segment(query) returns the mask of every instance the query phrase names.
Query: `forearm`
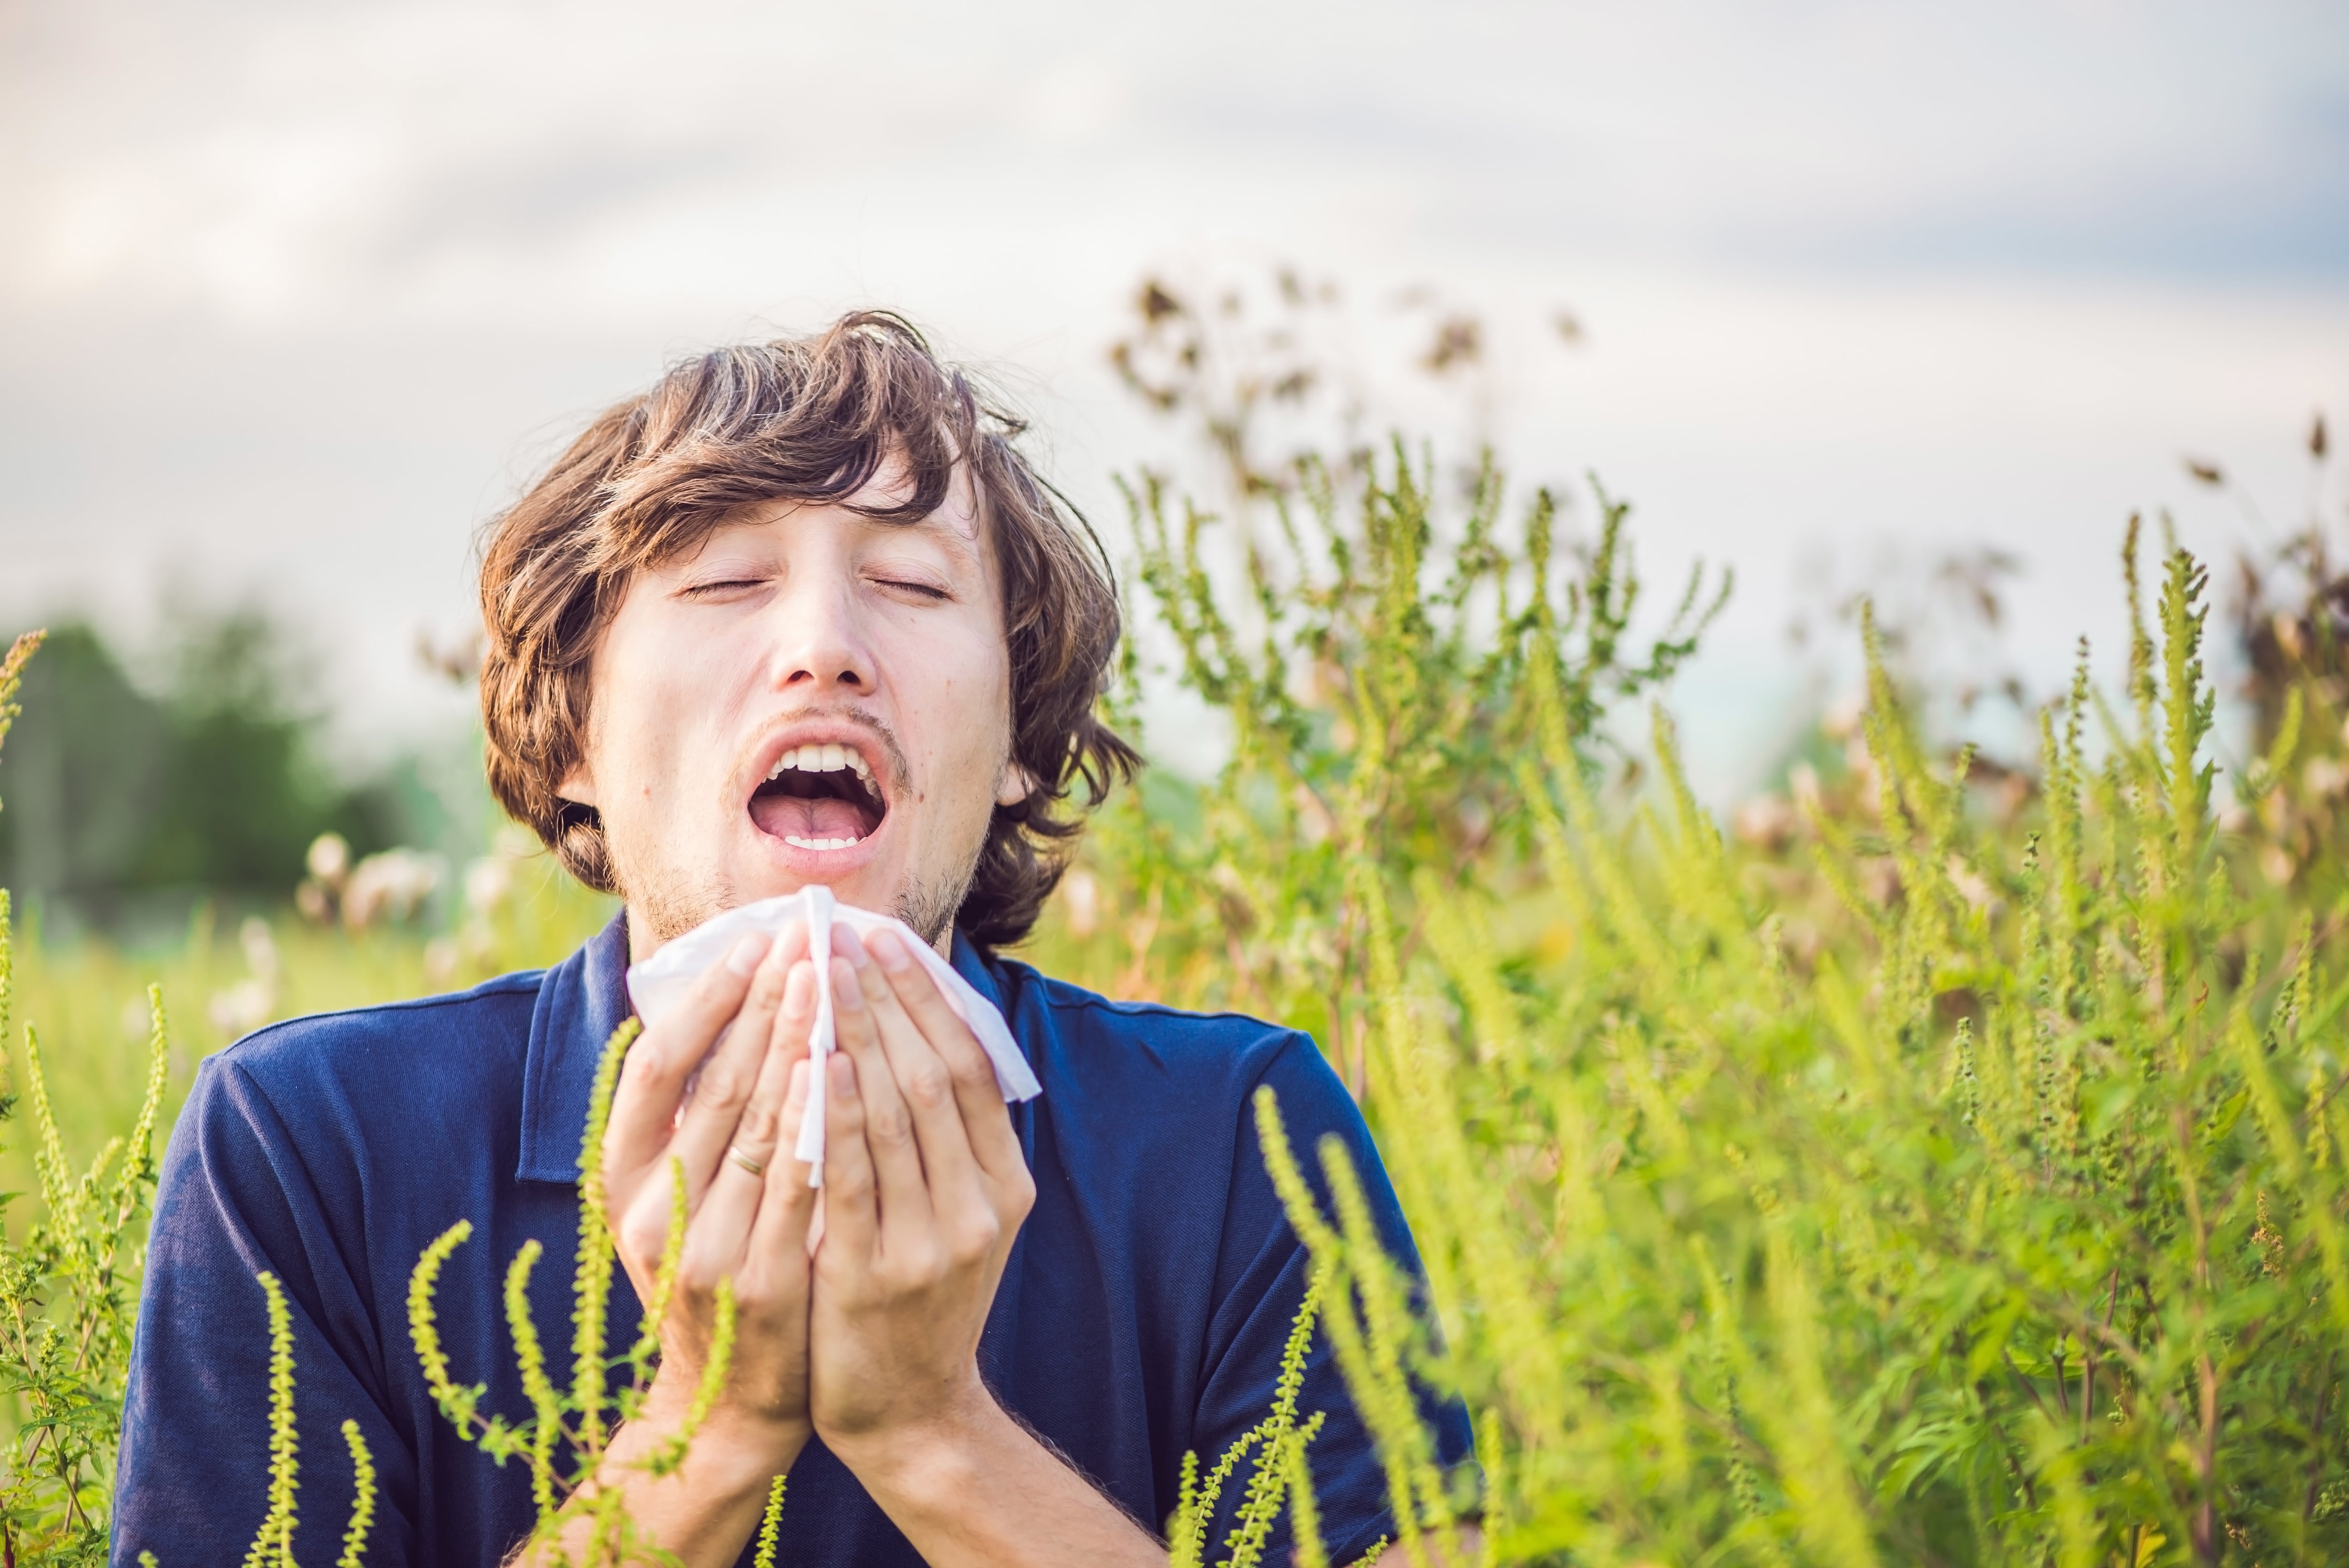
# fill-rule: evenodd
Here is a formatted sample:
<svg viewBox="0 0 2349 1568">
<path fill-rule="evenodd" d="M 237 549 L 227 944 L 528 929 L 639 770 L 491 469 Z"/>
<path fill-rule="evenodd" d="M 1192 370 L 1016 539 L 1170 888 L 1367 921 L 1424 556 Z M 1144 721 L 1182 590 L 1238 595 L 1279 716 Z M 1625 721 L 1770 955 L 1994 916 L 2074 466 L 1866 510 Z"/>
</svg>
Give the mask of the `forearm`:
<svg viewBox="0 0 2349 1568">
<path fill-rule="evenodd" d="M 579 1491 L 565 1507 L 565 1523 L 558 1535 L 515 1553 L 508 1568 L 542 1568 L 549 1563 L 603 1561 L 595 1550 L 599 1505 L 616 1500 L 626 1518 L 636 1547 L 627 1553 L 632 1561 L 647 1547 L 657 1547 L 688 1568 L 731 1568 L 758 1527 L 775 1476 L 786 1473 L 806 1440 L 806 1432 L 753 1429 L 717 1412 L 690 1442 L 684 1463 L 663 1477 L 650 1474 L 647 1463 L 668 1443 L 678 1425 L 649 1408 L 644 1417 L 615 1433 L 595 1482 Z"/>
<path fill-rule="evenodd" d="M 868 1440 L 830 1439 L 830 1446 L 933 1568 L 1164 1568 L 1164 1547 L 1006 1413 L 981 1387 L 916 1433 L 898 1433 Z"/>
</svg>

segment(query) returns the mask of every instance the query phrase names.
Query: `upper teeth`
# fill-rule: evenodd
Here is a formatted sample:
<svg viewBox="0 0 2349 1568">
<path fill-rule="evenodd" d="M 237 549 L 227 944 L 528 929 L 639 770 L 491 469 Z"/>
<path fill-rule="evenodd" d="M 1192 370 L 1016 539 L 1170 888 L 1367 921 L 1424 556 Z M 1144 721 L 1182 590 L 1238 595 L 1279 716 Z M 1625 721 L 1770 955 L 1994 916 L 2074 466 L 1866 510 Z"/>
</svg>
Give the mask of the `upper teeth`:
<svg viewBox="0 0 2349 1568">
<path fill-rule="evenodd" d="M 806 745 L 786 750 L 779 758 L 768 776 L 770 779 L 779 777 L 781 772 L 793 769 L 811 772 L 840 770 L 844 768 L 852 770 L 869 787 L 872 781 L 869 766 L 857 750 L 834 743 Z"/>
</svg>

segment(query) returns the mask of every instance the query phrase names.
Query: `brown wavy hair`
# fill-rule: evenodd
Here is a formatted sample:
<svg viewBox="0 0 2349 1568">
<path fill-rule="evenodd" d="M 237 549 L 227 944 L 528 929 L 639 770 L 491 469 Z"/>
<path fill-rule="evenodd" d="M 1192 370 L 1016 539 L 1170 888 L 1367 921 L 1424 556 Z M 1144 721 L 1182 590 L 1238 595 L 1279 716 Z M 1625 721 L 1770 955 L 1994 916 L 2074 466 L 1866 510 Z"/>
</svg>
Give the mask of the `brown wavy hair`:
<svg viewBox="0 0 2349 1568">
<path fill-rule="evenodd" d="M 581 758 L 588 717 L 592 657 L 634 571 L 690 551 L 735 508 L 777 499 L 845 503 L 895 457 L 909 469 L 913 493 L 895 507 L 857 506 L 868 517 L 910 522 L 927 517 L 945 500 L 957 462 L 968 463 L 1000 569 L 1011 686 L 1011 757 L 1036 786 L 1019 804 L 998 807 L 956 923 L 970 939 L 991 947 L 1024 938 L 1063 871 L 1084 817 L 1141 759 L 1101 716 L 1121 623 L 1113 581 L 1097 536 L 1019 449 L 1026 423 L 981 394 L 962 369 L 941 361 L 913 325 L 888 312 L 852 312 L 818 335 L 721 348 L 676 364 L 647 391 L 608 408 L 481 534 L 480 590 L 487 645 L 480 675 L 489 785 L 502 807 L 534 830 L 575 877 L 604 892 L 621 891 L 597 813 L 554 792 Z"/>
</svg>

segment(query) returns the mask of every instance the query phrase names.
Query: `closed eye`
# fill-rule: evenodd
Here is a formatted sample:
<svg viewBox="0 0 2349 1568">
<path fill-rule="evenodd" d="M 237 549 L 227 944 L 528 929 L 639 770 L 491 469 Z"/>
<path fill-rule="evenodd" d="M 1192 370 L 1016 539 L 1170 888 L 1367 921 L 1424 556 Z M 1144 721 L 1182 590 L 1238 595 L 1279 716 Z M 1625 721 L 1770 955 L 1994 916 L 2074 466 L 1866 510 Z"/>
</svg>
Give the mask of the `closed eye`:
<svg viewBox="0 0 2349 1568">
<path fill-rule="evenodd" d="M 687 584 L 678 591 L 682 596 L 692 598 L 709 598 L 765 587 L 764 579 L 750 577 L 730 577 Z"/>
<path fill-rule="evenodd" d="M 907 580 L 885 578 L 877 580 L 881 586 L 914 593 L 934 602 L 941 602 L 952 597 L 948 591 L 933 584 Z"/>
</svg>

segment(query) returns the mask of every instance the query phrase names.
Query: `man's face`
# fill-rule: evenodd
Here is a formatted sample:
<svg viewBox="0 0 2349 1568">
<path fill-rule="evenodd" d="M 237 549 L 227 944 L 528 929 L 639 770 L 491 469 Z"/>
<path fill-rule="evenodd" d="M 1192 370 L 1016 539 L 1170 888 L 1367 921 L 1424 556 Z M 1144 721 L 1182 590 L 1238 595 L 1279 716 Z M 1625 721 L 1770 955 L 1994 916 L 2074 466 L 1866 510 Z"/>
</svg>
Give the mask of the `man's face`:
<svg viewBox="0 0 2349 1568">
<path fill-rule="evenodd" d="M 840 505 L 766 502 L 733 513 L 692 553 L 636 573 L 594 657 L 585 754 L 561 793 L 597 809 L 628 910 L 637 957 L 723 910 L 823 882 L 844 903 L 896 914 L 935 944 L 942 939 L 968 886 L 996 803 L 1020 798 L 1020 775 L 1009 763 L 1009 683 L 998 571 L 967 471 L 958 469 L 946 504 L 919 524 L 874 521 Z M 856 500 L 885 505 L 903 480 L 886 472 Z"/>
</svg>

